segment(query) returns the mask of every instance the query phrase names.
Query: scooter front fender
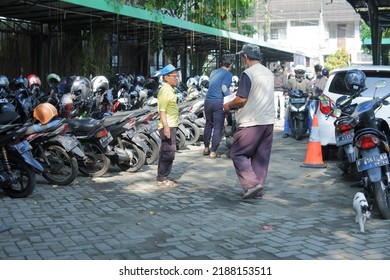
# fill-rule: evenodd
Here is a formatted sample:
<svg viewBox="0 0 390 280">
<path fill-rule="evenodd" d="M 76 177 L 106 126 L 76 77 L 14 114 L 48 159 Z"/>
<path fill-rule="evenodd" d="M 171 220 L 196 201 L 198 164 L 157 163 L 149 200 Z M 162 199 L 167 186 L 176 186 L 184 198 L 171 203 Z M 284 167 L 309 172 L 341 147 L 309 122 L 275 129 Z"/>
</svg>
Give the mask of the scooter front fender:
<svg viewBox="0 0 390 280">
<path fill-rule="evenodd" d="M 36 169 L 37 171 L 42 172 L 44 171 L 44 169 L 40 163 L 34 158 L 30 151 L 32 148 L 28 141 L 23 141 L 19 143 L 11 146 L 13 149 L 12 153 L 13 152 L 17 153 L 16 157 L 17 156 L 21 156 L 24 160 L 27 163 Z"/>
</svg>

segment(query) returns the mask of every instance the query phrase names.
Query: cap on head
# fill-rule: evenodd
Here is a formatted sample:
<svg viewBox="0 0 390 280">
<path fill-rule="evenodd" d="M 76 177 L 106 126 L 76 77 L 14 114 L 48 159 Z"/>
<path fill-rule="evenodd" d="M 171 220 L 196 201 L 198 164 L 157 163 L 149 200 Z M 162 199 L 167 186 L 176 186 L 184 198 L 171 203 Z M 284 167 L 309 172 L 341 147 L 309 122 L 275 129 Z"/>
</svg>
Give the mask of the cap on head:
<svg viewBox="0 0 390 280">
<path fill-rule="evenodd" d="M 243 54 L 247 55 L 248 58 L 254 60 L 260 60 L 261 56 L 260 47 L 254 44 L 252 44 L 246 43 L 248 44 L 244 44 L 242 50 L 237 54 L 243 55 Z"/>
<path fill-rule="evenodd" d="M 172 64 L 170 64 L 166 65 L 160 72 L 160 75 L 164 76 L 165 75 L 166 75 L 175 71 L 178 71 L 182 68 L 180 67 L 175 68 Z"/>
</svg>

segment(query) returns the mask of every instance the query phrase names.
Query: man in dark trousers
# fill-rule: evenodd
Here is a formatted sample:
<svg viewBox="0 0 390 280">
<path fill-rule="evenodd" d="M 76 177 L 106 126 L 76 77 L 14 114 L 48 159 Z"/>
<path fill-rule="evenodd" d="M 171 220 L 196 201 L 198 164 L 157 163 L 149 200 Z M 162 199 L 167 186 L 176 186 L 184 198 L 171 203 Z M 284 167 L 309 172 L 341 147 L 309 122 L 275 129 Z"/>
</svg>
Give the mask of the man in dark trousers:
<svg viewBox="0 0 390 280">
<path fill-rule="evenodd" d="M 227 54 L 222 57 L 221 67 L 212 71 L 210 75 L 209 86 L 205 100 L 204 106 L 206 123 L 205 122 L 204 137 L 204 149 L 203 154 L 208 155 L 212 158 L 217 158 L 217 150 L 220 144 L 225 118 L 225 113 L 223 109 L 223 98 L 231 93 L 229 88 L 232 82 L 232 75 L 230 71 L 234 60 L 234 56 Z M 211 136 L 212 138 L 211 148 L 209 148 Z"/>
<path fill-rule="evenodd" d="M 262 197 L 269 166 L 272 145 L 274 125 L 275 120 L 274 115 L 274 75 L 269 69 L 260 63 L 260 50 L 259 46 L 252 44 L 245 44 L 240 54 L 243 63 L 245 63 L 246 69 L 241 75 L 240 82 L 235 98 L 231 101 L 224 104 L 224 109 L 227 113 L 233 108 L 239 108 L 236 114 L 236 118 L 238 125 L 238 129 L 234 136 L 230 155 L 243 190 L 243 199 Z"/>
<path fill-rule="evenodd" d="M 163 85 L 159 91 L 157 96 L 158 102 L 157 106 L 160 119 L 158 125 L 159 132 L 162 142 L 159 155 L 157 175 L 157 186 L 162 187 L 177 187 L 177 182 L 169 177 L 172 168 L 176 150 L 176 133 L 178 125 L 178 117 L 177 96 L 174 87 L 178 86 L 180 78 L 178 72 L 181 68 L 176 68 L 171 64 L 169 64 L 163 68 L 160 73 L 163 78 Z"/>
</svg>

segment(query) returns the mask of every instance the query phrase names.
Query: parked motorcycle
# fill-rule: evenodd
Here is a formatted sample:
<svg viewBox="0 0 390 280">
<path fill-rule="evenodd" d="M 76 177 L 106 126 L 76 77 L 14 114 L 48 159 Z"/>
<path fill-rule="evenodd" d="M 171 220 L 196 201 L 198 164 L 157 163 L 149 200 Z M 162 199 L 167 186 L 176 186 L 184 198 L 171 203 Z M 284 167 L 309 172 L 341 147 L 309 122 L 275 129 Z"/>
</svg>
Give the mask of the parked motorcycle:
<svg viewBox="0 0 390 280">
<path fill-rule="evenodd" d="M 149 148 L 145 143 L 138 135 L 135 126 L 135 118 L 138 114 L 142 114 L 145 112 L 135 111 L 128 112 L 119 112 L 111 116 L 104 117 L 104 125 L 108 132 L 112 135 L 113 139 L 109 144 L 107 153 L 112 163 L 116 165 L 124 171 L 135 172 L 139 171 L 144 166 L 146 158 L 146 153 Z"/>
<path fill-rule="evenodd" d="M 349 117 L 349 122 L 353 127 L 354 132 L 353 143 L 357 150 L 356 158 L 356 168 L 360 173 L 362 178 L 361 183 L 366 193 L 370 198 L 374 199 L 378 207 L 381 217 L 385 219 L 390 219 L 390 191 L 389 187 L 390 179 L 390 169 L 389 160 L 390 150 L 389 146 L 390 132 L 388 123 L 384 120 L 375 116 L 376 110 L 382 106 L 390 104 L 385 100 L 390 96 L 390 92 L 381 98 L 375 97 L 371 100 L 365 101 L 358 104 L 353 112 Z M 385 81 L 381 80 L 377 81 L 375 90 L 385 87 Z M 351 97 L 347 97 L 344 102 L 349 102 L 348 98 L 353 99 L 359 95 L 352 95 Z"/>
<path fill-rule="evenodd" d="M 57 118 L 57 113 L 55 107 L 49 103 L 42 103 L 35 108 L 33 115 L 35 119 L 38 123 L 30 125 L 27 130 L 25 138 L 33 148 L 32 153 L 45 169 L 42 175 L 49 183 L 60 185 L 68 185 L 78 176 L 78 164 L 77 157 L 83 159 L 85 155 L 77 139 L 73 136 L 65 135 L 68 125 L 65 119 Z"/>
<path fill-rule="evenodd" d="M 288 92 L 288 96 L 289 96 L 287 105 L 288 111 L 288 115 L 285 117 L 288 117 L 290 124 L 290 129 L 293 135 L 295 136 L 296 140 L 301 140 L 308 129 L 308 113 L 309 115 L 308 104 L 309 100 L 308 97 L 308 93 L 304 92 L 300 90 L 291 90 Z"/>
<path fill-rule="evenodd" d="M 0 147 L 1 151 L 0 156 L 0 185 L 5 194 L 13 198 L 23 198 L 29 196 L 34 191 L 36 184 L 36 178 L 35 171 L 43 172 L 43 168 L 36 159 L 32 156 L 31 152 L 32 146 L 26 141 L 21 140 L 28 128 L 19 124 L 4 124 L 2 116 L 4 114 L 0 114 Z M 7 119 L 5 123 L 9 123 Z"/>
<path fill-rule="evenodd" d="M 107 130 L 103 124 L 104 120 L 98 120 L 91 118 L 75 118 L 68 120 L 68 125 L 67 133 L 76 137 L 82 146 L 85 154 L 85 159 L 78 158 L 79 172 L 86 176 L 95 177 L 103 176 L 108 170 L 110 166 L 110 160 L 106 154 L 106 148 L 113 139 L 112 135 Z"/>
<path fill-rule="evenodd" d="M 357 104 L 352 104 L 354 96 L 342 96 L 336 100 L 336 102 L 331 110 L 328 115 L 332 115 L 337 118 L 334 120 L 335 132 L 336 145 L 338 148 L 337 157 L 340 161 L 338 166 L 343 172 L 343 174 L 357 174 L 356 163 L 356 153 L 354 145 L 353 147 L 354 127 L 356 124 L 356 120 L 350 116 L 356 108 Z M 325 100 L 329 104 L 333 102 L 325 95 L 320 95 L 321 105 Z"/>
</svg>

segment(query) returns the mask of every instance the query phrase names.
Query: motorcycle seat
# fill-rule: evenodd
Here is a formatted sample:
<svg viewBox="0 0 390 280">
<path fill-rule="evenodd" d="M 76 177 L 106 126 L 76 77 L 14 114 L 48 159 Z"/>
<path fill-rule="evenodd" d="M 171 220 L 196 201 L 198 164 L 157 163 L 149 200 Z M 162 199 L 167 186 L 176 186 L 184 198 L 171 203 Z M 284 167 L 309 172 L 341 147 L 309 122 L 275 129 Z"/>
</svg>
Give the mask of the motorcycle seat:
<svg viewBox="0 0 390 280">
<path fill-rule="evenodd" d="M 29 126 L 26 132 L 26 135 L 30 135 L 35 133 L 48 132 L 54 131 L 63 125 L 64 125 L 65 121 L 65 119 L 57 119 L 45 124 L 33 124 Z"/>
<path fill-rule="evenodd" d="M 104 120 L 98 120 L 91 118 L 74 118 L 69 120 L 68 119 L 69 130 L 77 134 L 82 134 L 86 132 L 89 132 L 95 129 L 96 127 L 101 126 Z"/>
</svg>

